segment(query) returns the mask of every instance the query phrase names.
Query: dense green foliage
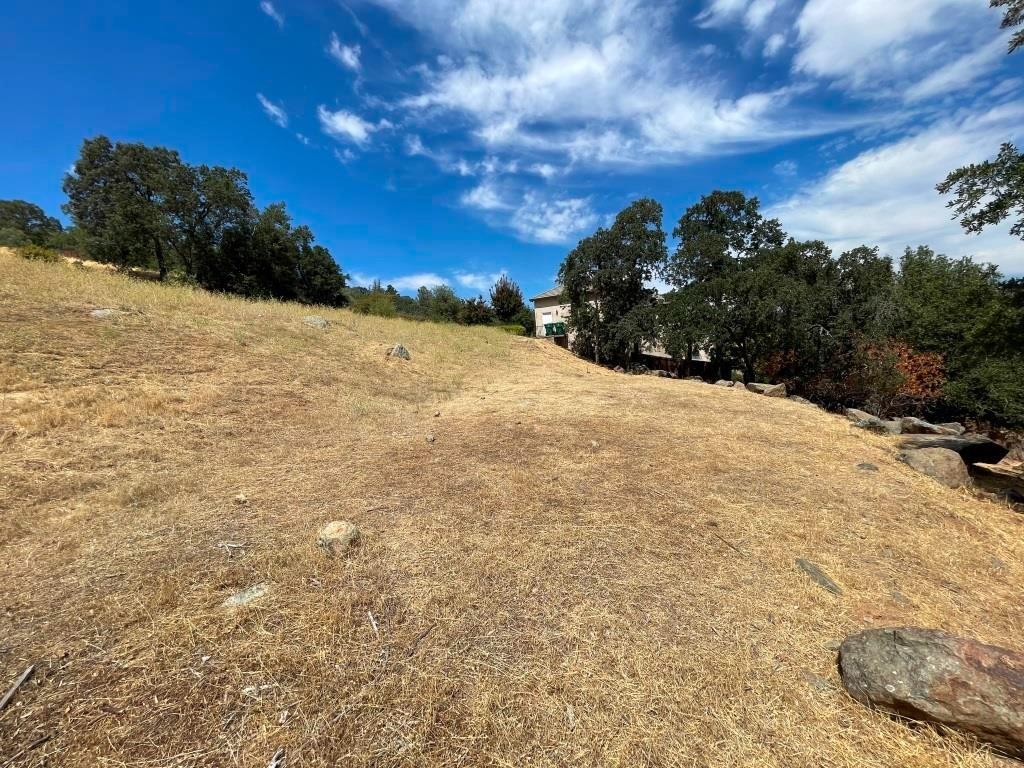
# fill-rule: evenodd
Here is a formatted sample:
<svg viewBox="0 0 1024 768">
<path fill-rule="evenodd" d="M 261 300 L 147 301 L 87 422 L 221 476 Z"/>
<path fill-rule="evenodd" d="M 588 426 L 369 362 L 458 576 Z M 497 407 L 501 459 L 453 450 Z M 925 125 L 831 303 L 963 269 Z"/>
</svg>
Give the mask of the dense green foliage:
<svg viewBox="0 0 1024 768">
<path fill-rule="evenodd" d="M 283 203 L 273 204 L 261 211 L 254 206 L 245 174 L 234 168 L 187 165 L 173 150 L 136 143 L 114 143 L 102 136 L 85 141 L 73 171 L 64 177 L 64 190 L 69 198 L 64 208 L 76 224 L 77 237 L 89 257 L 124 267 L 156 268 L 162 281 L 172 270 L 205 288 L 244 295 L 338 306 L 346 304 L 345 277 L 326 248 L 314 244 L 313 232 L 306 226 L 294 227 Z"/>
<path fill-rule="evenodd" d="M 703 350 L 712 358 L 706 376 L 728 378 L 732 369 L 741 368 L 747 381 L 761 378 L 785 382 L 793 389 L 830 406 L 865 405 L 877 413 L 910 412 L 972 417 L 1004 424 L 1024 425 L 1024 282 L 1004 281 L 993 266 L 937 255 L 928 248 L 907 249 L 897 268 L 876 249 L 862 246 L 835 257 L 823 242 L 793 240 L 776 221 L 762 217 L 757 199 L 735 192 L 713 192 L 685 211 L 674 230 L 678 245 L 671 257 L 658 249 L 660 206 L 644 200 L 621 213 L 614 226 L 585 239 L 567 256 L 560 272 L 570 304 L 575 351 L 605 363 L 629 363 L 642 342 L 658 339 L 685 375 L 695 351 Z M 659 274 L 673 289 L 657 301 L 647 285 Z"/>
<path fill-rule="evenodd" d="M 0 245 L 14 246 L 30 243 L 40 246 L 47 245 L 50 238 L 62 231 L 62 226 L 56 218 L 50 217 L 37 205 L 21 200 L 0 200 Z"/>
<path fill-rule="evenodd" d="M 492 305 L 480 296 L 463 301 L 448 285 L 441 285 L 431 288 L 424 286 L 419 288 L 415 298 L 401 295 L 392 285 L 385 286 L 376 280 L 369 288 L 355 287 L 346 290 L 352 303 L 352 307 L 357 313 L 438 322 L 452 322 L 468 325 L 499 325 L 507 330 L 514 329 L 516 333 L 523 334 L 532 331 L 533 316 L 523 303 L 521 289 L 504 274 L 491 290 Z M 495 296 L 518 296 L 518 304 L 498 302 L 506 314 L 513 309 L 512 316 L 505 322 L 492 302 Z"/>
<path fill-rule="evenodd" d="M 602 228 L 584 240 L 567 256 L 560 269 L 559 280 L 565 299 L 572 307 L 567 325 L 573 334 L 576 351 L 599 362 L 628 362 L 638 357 L 642 344 L 656 342 L 658 334 L 657 292 L 648 285 L 664 265 L 666 258 L 665 236 L 661 226 L 662 207 L 652 199 L 640 199 L 619 213 L 609 229 Z"/>
</svg>

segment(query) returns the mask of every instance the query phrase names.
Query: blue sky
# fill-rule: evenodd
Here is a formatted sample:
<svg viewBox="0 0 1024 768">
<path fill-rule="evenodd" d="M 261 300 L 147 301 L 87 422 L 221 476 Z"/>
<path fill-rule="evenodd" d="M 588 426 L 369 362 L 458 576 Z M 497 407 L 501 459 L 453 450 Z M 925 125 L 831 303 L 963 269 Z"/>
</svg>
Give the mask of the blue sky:
<svg viewBox="0 0 1024 768">
<path fill-rule="evenodd" d="M 638 196 L 653 196 L 665 206 L 667 232 L 686 207 L 716 187 L 754 193 L 794 236 L 825 239 L 838 250 L 865 242 L 897 255 L 906 245 L 929 244 L 942 252 L 993 261 L 1008 274 L 1024 273 L 1024 244 L 998 229 L 968 238 L 951 219 L 933 186 L 956 166 L 990 157 L 1002 141 L 1024 139 L 1024 53 L 1008 56 L 998 14 L 983 0 L 400 0 L 248 0 L 244 2 L 148 2 L 124 11 L 124 3 L 68 0 L 57 11 L 47 3 L 7 0 L 0 36 L 8 76 L 0 87 L 6 115 L 0 122 L 0 198 L 28 198 L 56 214 L 63 199 L 59 184 L 84 138 L 95 134 L 174 147 L 190 162 L 235 166 L 247 172 L 258 203 L 284 200 L 297 223 L 307 223 L 358 283 L 377 277 L 409 293 L 421 284 L 449 283 L 463 295 L 476 294 L 506 271 L 530 294 L 548 288 L 567 249 Z"/>
</svg>

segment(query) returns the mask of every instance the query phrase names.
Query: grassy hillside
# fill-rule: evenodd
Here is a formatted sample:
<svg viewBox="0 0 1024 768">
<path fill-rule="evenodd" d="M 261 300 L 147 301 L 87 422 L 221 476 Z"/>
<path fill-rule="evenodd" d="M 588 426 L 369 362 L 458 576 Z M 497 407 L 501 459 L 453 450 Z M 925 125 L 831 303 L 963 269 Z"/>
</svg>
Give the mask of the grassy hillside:
<svg viewBox="0 0 1024 768">
<path fill-rule="evenodd" d="M 1007 509 L 940 486 L 897 462 L 893 444 L 810 407 L 697 383 L 622 376 L 580 362 L 551 344 L 484 329 L 417 324 L 325 310 L 327 331 L 305 326 L 306 307 L 232 299 L 59 265 L 35 264 L 0 252 L 0 693 L 31 662 L 37 672 L 0 716 L 0 764 L 76 766 L 264 766 L 283 747 L 290 766 L 639 766 L 986 766 L 996 761 L 966 742 L 907 727 L 860 707 L 838 689 L 834 643 L 865 626 L 923 624 L 1014 647 L 1023 635 L 1024 520 Z M 330 560 L 315 549 L 316 530 L 334 518 L 359 525 L 364 543 L 348 557 Z M 822 590 L 793 566 L 796 557 L 811 558 L 845 588 L 841 597 Z M 234 612 L 220 606 L 225 597 L 257 582 L 270 585 L 263 599 Z M 384 357 L 395 341 L 409 347 L 411 363 Z M 89 315 L 97 307 L 123 309 L 114 319 Z"/>
</svg>

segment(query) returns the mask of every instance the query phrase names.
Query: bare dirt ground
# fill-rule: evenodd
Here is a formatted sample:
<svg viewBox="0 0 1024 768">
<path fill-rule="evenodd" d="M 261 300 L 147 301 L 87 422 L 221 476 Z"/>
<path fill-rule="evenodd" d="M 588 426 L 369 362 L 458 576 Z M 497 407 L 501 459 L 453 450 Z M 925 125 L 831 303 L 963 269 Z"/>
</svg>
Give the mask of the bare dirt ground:
<svg viewBox="0 0 1024 768">
<path fill-rule="evenodd" d="M 490 331 L 360 317 L 344 311 L 315 310 L 333 323 L 324 331 L 302 324 L 309 308 L 238 300 L 0 254 L 0 694 L 31 663 L 36 672 L 0 714 L 0 766 L 266 766 L 280 749 L 291 766 L 992 766 L 999 761 L 975 745 L 867 711 L 841 692 L 833 644 L 864 627 L 910 624 L 938 628 L 1017 648 L 1024 633 L 1024 518 L 996 504 L 943 488 L 896 461 L 894 444 L 811 407 L 698 383 L 620 376 L 579 361 L 552 345 Z M 332 519 L 350 519 L 362 529 L 363 544 L 347 557 L 330 559 L 315 548 L 316 530 Z M 843 586 L 841 597 L 822 590 L 794 567 L 797 556 L 813 560 Z M 260 582 L 270 591 L 247 608 L 224 609 L 225 597 Z M 410 348 L 410 363 L 384 357 L 395 341 Z M 111 319 L 90 316 L 97 306 L 123 310 Z"/>
</svg>

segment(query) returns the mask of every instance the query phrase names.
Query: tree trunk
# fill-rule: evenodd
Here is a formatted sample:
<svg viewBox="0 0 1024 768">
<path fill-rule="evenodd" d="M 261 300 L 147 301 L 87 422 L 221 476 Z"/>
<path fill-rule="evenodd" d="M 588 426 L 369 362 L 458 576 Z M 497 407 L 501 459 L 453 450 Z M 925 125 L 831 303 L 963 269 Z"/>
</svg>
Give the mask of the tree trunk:
<svg viewBox="0 0 1024 768">
<path fill-rule="evenodd" d="M 684 376 L 688 377 L 691 375 L 691 371 L 693 352 L 693 344 L 688 342 L 686 349 L 686 358 L 684 366 Z"/>
<path fill-rule="evenodd" d="M 167 275 L 167 268 L 164 254 L 163 245 L 159 238 L 154 238 L 155 255 L 159 272 L 159 281 L 164 281 Z"/>
</svg>

